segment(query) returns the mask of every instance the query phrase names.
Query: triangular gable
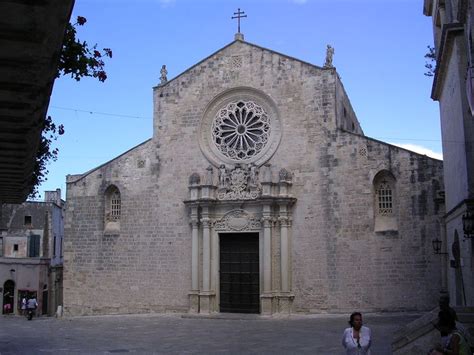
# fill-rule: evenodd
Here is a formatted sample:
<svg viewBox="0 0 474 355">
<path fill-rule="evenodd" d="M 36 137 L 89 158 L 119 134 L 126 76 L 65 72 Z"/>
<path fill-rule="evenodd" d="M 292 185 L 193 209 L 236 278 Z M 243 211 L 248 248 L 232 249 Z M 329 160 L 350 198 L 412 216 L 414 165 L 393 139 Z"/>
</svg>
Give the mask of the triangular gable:
<svg viewBox="0 0 474 355">
<path fill-rule="evenodd" d="M 206 61 L 214 56 L 220 52 L 226 49 L 239 42 L 246 45 L 265 51 L 272 53 L 290 60 L 296 61 L 314 68 L 317 69 L 324 69 L 324 68 L 285 54 L 264 47 L 245 41 L 238 40 L 234 40 L 228 44 L 209 55 L 197 63 L 193 65 L 175 77 L 169 80 L 165 83 L 155 86 L 154 89 L 163 87 L 176 80 L 185 74 Z"/>
</svg>

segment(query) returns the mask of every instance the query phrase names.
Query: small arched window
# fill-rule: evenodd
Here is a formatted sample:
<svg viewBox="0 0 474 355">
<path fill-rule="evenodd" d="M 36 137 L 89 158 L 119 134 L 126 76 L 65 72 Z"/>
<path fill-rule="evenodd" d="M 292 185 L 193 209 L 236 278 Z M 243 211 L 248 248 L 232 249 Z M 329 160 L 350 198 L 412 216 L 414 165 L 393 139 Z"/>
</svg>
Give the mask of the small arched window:
<svg viewBox="0 0 474 355">
<path fill-rule="evenodd" d="M 121 204 L 122 204 L 120 190 L 114 185 L 110 185 L 105 192 L 105 227 L 106 231 L 116 230 L 120 228 L 120 221 L 122 213 L 122 209 Z"/>
<path fill-rule="evenodd" d="M 375 223 L 374 228 L 376 232 L 389 231 L 398 231 L 397 213 L 396 186 L 396 181 L 393 175 L 388 171 L 385 170 L 378 173 L 375 177 L 373 182 L 374 192 L 374 215 Z"/>
<path fill-rule="evenodd" d="M 116 188 L 115 191 L 111 194 L 110 201 L 110 219 L 111 221 L 115 221 L 120 220 L 121 210 L 121 203 L 120 192 Z"/>
</svg>

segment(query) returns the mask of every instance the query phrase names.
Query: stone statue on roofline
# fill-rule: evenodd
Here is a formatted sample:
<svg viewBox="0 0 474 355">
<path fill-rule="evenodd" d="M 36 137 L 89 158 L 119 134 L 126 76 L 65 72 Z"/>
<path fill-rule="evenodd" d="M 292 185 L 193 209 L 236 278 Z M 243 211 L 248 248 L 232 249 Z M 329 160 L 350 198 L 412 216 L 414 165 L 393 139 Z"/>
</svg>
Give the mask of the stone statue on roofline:
<svg viewBox="0 0 474 355">
<path fill-rule="evenodd" d="M 167 81 L 167 72 L 166 65 L 162 65 L 162 67 L 160 71 L 161 76 L 160 79 L 160 85 L 162 85 L 166 83 Z"/>
<path fill-rule="evenodd" d="M 334 67 L 332 63 L 333 61 L 334 52 L 334 48 L 332 46 L 328 44 L 327 46 L 325 63 L 324 66 L 326 68 L 332 68 Z"/>
</svg>

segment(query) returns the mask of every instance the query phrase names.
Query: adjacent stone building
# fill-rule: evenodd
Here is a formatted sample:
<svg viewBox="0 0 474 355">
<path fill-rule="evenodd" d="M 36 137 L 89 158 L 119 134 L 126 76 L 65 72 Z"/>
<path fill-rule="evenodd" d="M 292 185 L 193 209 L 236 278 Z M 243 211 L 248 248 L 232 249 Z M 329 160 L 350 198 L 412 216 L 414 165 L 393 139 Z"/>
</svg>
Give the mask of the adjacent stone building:
<svg viewBox="0 0 474 355">
<path fill-rule="evenodd" d="M 61 198 L 61 192 L 58 188 L 56 191 L 45 191 L 45 202 L 25 202 L 21 204 L 1 204 L 0 209 L 0 288 L 3 314 L 21 314 L 21 301 L 23 297 L 36 297 L 39 305 L 37 314 L 53 315 L 62 303 L 62 249 L 64 233 L 64 202 Z"/>
<path fill-rule="evenodd" d="M 443 290 L 449 292 L 452 304 L 459 306 L 474 306 L 474 147 L 473 143 L 474 131 L 474 52 L 473 37 L 474 5 L 472 1 L 462 0 L 424 0 L 423 14 L 432 17 L 434 40 L 437 64 L 434 76 L 431 98 L 439 102 L 443 147 L 446 200 L 445 221 L 445 237 L 442 252 L 447 253 L 447 257 L 444 261 L 443 274 L 445 279 Z"/>
<path fill-rule="evenodd" d="M 441 281 L 439 256 L 433 255 L 431 241 L 440 235 L 440 217 L 444 210 L 440 196 L 443 184 L 441 162 L 365 136 L 332 61 L 332 50 L 329 46 L 325 65 L 321 67 L 246 42 L 239 33 L 234 41 L 168 82 L 164 65 L 160 85 L 154 88 L 154 127 L 153 138 L 87 173 L 67 176 L 67 208 L 65 230 L 64 306 L 67 315 L 174 311 L 199 313 L 222 312 L 243 312 L 267 314 L 297 312 L 327 312 L 425 310 L 435 306 Z"/>
</svg>

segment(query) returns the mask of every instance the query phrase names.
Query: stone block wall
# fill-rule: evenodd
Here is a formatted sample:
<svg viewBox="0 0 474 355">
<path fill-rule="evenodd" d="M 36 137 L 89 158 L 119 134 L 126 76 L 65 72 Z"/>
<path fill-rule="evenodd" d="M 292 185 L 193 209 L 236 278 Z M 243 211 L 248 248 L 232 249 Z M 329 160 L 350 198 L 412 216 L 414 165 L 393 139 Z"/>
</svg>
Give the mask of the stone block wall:
<svg viewBox="0 0 474 355">
<path fill-rule="evenodd" d="M 294 218 L 293 232 L 295 287 L 295 303 L 297 308 L 306 311 L 326 310 L 330 311 L 383 310 L 431 309 L 435 304 L 441 283 L 440 274 L 440 257 L 432 252 L 431 240 L 440 236 L 439 220 L 442 210 L 433 202 L 442 180 L 442 166 L 441 162 L 357 135 L 345 132 L 340 132 L 333 136 L 324 157 L 320 162 L 320 170 L 326 176 L 319 180 L 312 180 L 312 184 L 319 189 L 313 194 L 296 194 L 298 176 L 293 191 L 298 200 Z M 396 199 L 398 203 L 398 231 L 374 232 L 374 210 L 376 205 L 373 178 L 381 170 L 391 171 L 396 179 Z M 308 201 L 303 212 L 298 211 L 305 202 L 302 197 Z"/>
</svg>

